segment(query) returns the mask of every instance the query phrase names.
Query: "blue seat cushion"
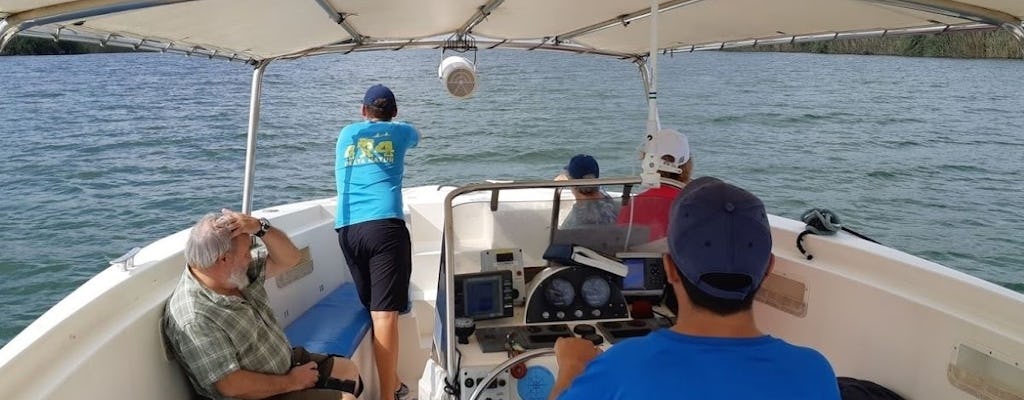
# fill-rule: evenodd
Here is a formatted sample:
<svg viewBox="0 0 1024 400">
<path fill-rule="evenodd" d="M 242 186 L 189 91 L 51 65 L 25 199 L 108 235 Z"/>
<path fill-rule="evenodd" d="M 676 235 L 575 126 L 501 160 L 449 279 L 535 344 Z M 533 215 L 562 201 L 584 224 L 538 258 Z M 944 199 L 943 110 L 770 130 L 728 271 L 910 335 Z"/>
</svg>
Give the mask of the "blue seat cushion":
<svg viewBox="0 0 1024 400">
<path fill-rule="evenodd" d="M 332 354 L 351 357 L 369 329 L 371 324 L 369 313 L 361 304 L 355 285 L 349 282 L 341 285 L 287 326 L 284 331 L 292 345 L 305 347 L 308 351 L 324 354 Z"/>
</svg>

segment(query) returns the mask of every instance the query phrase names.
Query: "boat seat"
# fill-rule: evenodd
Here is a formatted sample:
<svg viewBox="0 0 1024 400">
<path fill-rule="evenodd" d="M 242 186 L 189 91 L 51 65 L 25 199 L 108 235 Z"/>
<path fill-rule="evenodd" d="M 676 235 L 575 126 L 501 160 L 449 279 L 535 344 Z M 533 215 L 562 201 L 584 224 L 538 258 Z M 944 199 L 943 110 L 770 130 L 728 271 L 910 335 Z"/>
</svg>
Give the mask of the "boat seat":
<svg viewBox="0 0 1024 400">
<path fill-rule="evenodd" d="M 371 323 L 369 313 L 361 304 L 354 283 L 348 282 L 338 287 L 287 326 L 285 332 L 292 346 L 301 346 L 312 352 L 351 357 L 370 328 Z"/>
</svg>

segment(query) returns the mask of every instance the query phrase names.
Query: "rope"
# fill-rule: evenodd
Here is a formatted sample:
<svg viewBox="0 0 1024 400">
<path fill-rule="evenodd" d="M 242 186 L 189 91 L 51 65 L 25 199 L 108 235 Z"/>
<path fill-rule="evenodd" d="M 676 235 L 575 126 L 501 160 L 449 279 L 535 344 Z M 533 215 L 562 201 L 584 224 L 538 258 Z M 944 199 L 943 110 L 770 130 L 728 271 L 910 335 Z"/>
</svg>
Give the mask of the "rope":
<svg viewBox="0 0 1024 400">
<path fill-rule="evenodd" d="M 803 213 L 801 219 L 806 225 L 805 230 L 798 235 L 796 241 L 796 245 L 801 254 L 805 255 L 808 260 L 812 260 L 813 256 L 804 248 L 803 243 L 804 237 L 810 234 L 814 234 L 826 236 L 833 235 L 841 230 L 849 233 L 859 238 L 878 244 L 879 242 L 871 238 L 843 226 L 838 216 L 833 212 L 827 209 L 821 208 L 813 208 Z"/>
<path fill-rule="evenodd" d="M 803 245 L 803 238 L 809 234 L 826 235 L 833 235 L 843 228 L 837 215 L 829 210 L 815 208 L 809 210 L 802 214 L 801 219 L 806 225 L 805 230 L 798 235 L 796 241 L 796 245 L 801 254 L 805 255 L 807 260 L 812 260 L 814 256 L 807 251 Z"/>
</svg>

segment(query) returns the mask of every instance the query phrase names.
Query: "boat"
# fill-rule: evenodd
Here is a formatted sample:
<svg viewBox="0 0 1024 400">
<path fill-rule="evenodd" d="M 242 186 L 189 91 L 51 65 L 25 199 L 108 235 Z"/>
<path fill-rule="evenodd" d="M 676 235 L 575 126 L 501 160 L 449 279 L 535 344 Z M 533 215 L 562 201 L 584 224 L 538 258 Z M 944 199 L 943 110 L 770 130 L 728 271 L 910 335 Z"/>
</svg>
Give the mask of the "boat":
<svg viewBox="0 0 1024 400">
<path fill-rule="evenodd" d="M 342 1 L 338 0 L 0 0 L 0 50 L 16 35 L 246 63 L 253 68 L 242 212 L 264 217 L 288 234 L 304 254 L 299 266 L 267 285 L 274 313 L 294 343 L 351 357 L 369 382 L 376 382 L 366 312 L 359 306 L 332 229 L 336 198 L 317 199 L 252 210 L 263 73 L 269 65 L 288 65 L 284 61 L 326 54 L 429 48 L 448 54 L 480 54 L 500 50 L 538 50 L 614 58 L 637 65 L 650 108 L 646 132 L 637 132 L 637 142 L 660 127 L 657 110 L 657 60 L 660 55 L 789 43 L 1001 29 L 1024 41 L 1024 3 L 1014 0 L 674 0 L 659 2 L 628 0 L 431 0 Z M 514 331 L 527 336 L 536 328 L 551 337 L 565 334 L 564 323 L 594 322 L 608 341 L 657 329 L 659 318 L 637 319 L 612 307 L 614 297 L 577 317 L 543 309 L 541 291 L 565 270 L 549 269 L 543 254 L 556 240 L 587 241 L 622 260 L 647 265 L 663 248 L 633 228 L 565 232 L 558 227 L 572 201 L 559 190 L 570 186 L 605 185 L 624 203 L 638 187 L 665 184 L 649 166 L 638 176 L 571 181 L 493 181 L 459 187 L 423 186 L 404 189 L 405 219 L 412 233 L 414 268 L 410 311 L 401 317 L 402 345 L 399 374 L 424 399 L 546 399 L 544 377 L 556 368 L 543 340 L 513 360 L 504 351 L 486 351 L 485 339 Z M 910 399 L 1024 399 L 1024 295 L 846 232 L 804 238 L 815 257 L 809 260 L 795 245 L 805 222 L 770 216 L 777 264 L 754 308 L 760 328 L 773 335 L 823 352 L 839 375 L 875 381 Z M 137 398 L 179 399 L 193 396 L 188 381 L 161 337 L 160 320 L 164 305 L 183 271 L 186 229 L 129 252 L 63 299 L 0 349 L 0 399 Z M 455 304 L 466 301 L 465 284 L 470 277 L 495 279 L 516 301 L 466 327 Z M 471 60 L 463 58 L 438 71 L 453 96 L 469 96 L 476 81 Z M 616 274 L 615 269 L 594 261 L 587 273 Z M 370 383 L 363 398 L 376 398 L 376 390 Z"/>
</svg>

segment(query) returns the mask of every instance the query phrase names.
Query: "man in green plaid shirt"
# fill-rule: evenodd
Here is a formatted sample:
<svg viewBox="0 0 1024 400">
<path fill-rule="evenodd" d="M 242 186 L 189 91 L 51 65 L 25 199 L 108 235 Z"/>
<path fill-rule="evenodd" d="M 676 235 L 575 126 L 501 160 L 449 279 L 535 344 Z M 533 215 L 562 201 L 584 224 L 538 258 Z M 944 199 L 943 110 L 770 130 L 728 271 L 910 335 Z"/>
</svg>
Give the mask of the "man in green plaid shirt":
<svg viewBox="0 0 1024 400">
<path fill-rule="evenodd" d="M 300 348 L 292 349 L 269 306 L 264 284 L 267 278 L 276 276 L 297 264 L 301 255 L 286 234 L 270 226 L 269 221 L 222 209 L 222 214 L 207 214 L 193 227 L 185 247 L 186 268 L 165 309 L 164 334 L 199 395 L 211 399 L 264 399 L 287 400 L 354 399 L 362 389 L 357 367 L 350 360 L 309 353 Z M 266 250 L 251 250 L 252 236 L 262 237 Z"/>
</svg>

